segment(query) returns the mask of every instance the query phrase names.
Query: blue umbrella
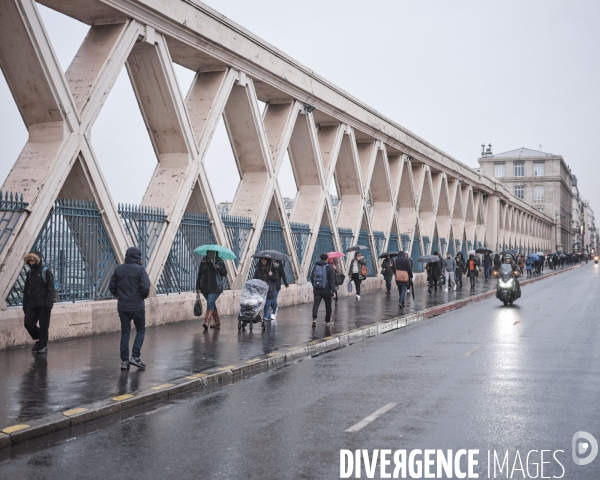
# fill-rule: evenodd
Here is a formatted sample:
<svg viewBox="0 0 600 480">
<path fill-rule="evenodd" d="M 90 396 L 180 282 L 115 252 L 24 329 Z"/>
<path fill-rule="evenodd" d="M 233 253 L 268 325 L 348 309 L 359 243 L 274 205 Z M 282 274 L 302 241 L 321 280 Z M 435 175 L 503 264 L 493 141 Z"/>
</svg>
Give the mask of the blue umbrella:
<svg viewBox="0 0 600 480">
<path fill-rule="evenodd" d="M 540 257 L 538 255 L 534 254 L 529 254 L 528 257 L 529 258 L 533 259 L 535 261 L 539 261 L 540 259 Z"/>
<path fill-rule="evenodd" d="M 216 251 L 221 259 L 228 260 L 233 260 L 237 258 L 235 254 L 229 248 L 222 246 L 218 245 L 206 244 L 208 245 L 203 245 L 196 248 L 194 252 L 201 255 L 207 255 L 207 251 Z"/>
</svg>

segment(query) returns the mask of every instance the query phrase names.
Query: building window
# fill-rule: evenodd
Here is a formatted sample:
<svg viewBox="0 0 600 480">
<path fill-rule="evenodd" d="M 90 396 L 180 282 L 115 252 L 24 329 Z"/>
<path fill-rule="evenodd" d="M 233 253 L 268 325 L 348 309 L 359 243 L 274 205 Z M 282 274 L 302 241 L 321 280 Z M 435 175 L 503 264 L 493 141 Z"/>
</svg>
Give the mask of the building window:
<svg viewBox="0 0 600 480">
<path fill-rule="evenodd" d="M 514 165 L 514 176 L 516 177 L 520 177 L 524 176 L 524 163 L 522 162 L 515 162 Z"/>
<path fill-rule="evenodd" d="M 540 177 L 545 175 L 545 164 L 542 162 L 534 162 L 534 176 L 538 176 Z"/>
<path fill-rule="evenodd" d="M 533 189 L 533 201 L 536 202 L 543 202 L 544 200 L 544 186 L 534 186 Z"/>
<path fill-rule="evenodd" d="M 495 177 L 504 177 L 505 175 L 505 163 L 495 163 Z"/>
<path fill-rule="evenodd" d="M 536 207 L 536 210 L 542 213 L 544 213 L 544 207 Z"/>
<path fill-rule="evenodd" d="M 520 185 L 522 186 L 514 186 L 514 195 L 519 198 L 522 199 L 524 199 L 524 186 Z"/>
</svg>

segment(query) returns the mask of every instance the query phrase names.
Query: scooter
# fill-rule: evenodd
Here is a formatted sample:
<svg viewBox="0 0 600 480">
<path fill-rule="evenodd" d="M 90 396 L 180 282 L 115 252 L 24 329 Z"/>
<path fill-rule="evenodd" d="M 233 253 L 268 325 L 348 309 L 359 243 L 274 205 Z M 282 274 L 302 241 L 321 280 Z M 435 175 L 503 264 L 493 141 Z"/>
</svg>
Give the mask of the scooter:
<svg viewBox="0 0 600 480">
<path fill-rule="evenodd" d="M 503 302 L 505 306 L 510 305 L 521 296 L 521 292 L 517 279 L 520 274 L 517 270 L 513 271 L 513 270 L 510 264 L 502 264 L 498 270 L 499 271 L 494 271 L 494 275 L 497 276 L 498 282 L 497 286 L 496 297 Z"/>
<path fill-rule="evenodd" d="M 599 261 L 599 257 L 597 256 L 595 256 L 594 259 L 594 263 L 597 265 Z"/>
</svg>

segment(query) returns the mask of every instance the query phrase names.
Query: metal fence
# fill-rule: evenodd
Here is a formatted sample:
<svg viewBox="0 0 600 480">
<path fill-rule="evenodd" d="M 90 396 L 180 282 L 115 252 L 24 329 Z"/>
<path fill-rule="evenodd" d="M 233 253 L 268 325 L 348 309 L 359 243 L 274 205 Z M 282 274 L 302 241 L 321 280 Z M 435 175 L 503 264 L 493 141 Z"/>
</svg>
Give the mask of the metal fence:
<svg viewBox="0 0 600 480">
<path fill-rule="evenodd" d="M 8 241 L 28 203 L 24 202 L 22 194 L 17 194 L 6 192 L 3 194 L 0 189 L 0 254 L 2 252 L 8 242 Z"/>
<path fill-rule="evenodd" d="M 393 233 L 390 234 L 390 239 L 389 239 L 387 251 L 396 252 L 400 251 L 398 242 L 398 238 L 397 234 Z"/>
<path fill-rule="evenodd" d="M 379 256 L 383 252 L 383 248 L 385 243 L 385 236 L 384 232 L 378 231 L 374 231 L 373 234 L 375 246 L 376 253 L 377 259 Z"/>
<path fill-rule="evenodd" d="M 408 250 L 410 242 L 410 238 L 409 234 L 401 234 L 402 250 L 406 252 L 408 252 Z"/>
<path fill-rule="evenodd" d="M 252 219 L 247 217 L 224 214 L 221 216 L 230 244 L 232 251 L 236 254 L 235 266 L 239 266 L 240 259 L 247 243 L 252 230 Z"/>
<path fill-rule="evenodd" d="M 300 223 L 290 222 L 290 226 L 292 234 L 292 238 L 294 245 L 299 264 L 301 265 L 304 257 L 310 236 L 311 231 L 309 225 Z"/>
<path fill-rule="evenodd" d="M 267 250 L 275 250 L 287 255 L 288 251 L 283 233 L 283 229 L 279 221 L 266 220 L 263 227 L 256 251 Z M 284 270 L 288 283 L 295 283 L 295 277 L 292 267 L 289 262 L 284 262 Z M 248 275 L 248 279 L 252 279 L 254 275 L 257 260 L 255 258 L 252 262 Z"/>
<path fill-rule="evenodd" d="M 365 250 L 361 250 L 365 258 L 369 272 L 368 276 L 376 276 L 377 272 L 375 269 L 375 265 L 373 261 L 371 245 L 368 233 L 366 230 L 360 230 L 357 244 L 366 246 L 368 248 Z"/>
<path fill-rule="evenodd" d="M 424 235 L 425 236 L 422 236 L 423 243 L 423 247 L 424 251 L 423 253 L 424 255 L 431 254 L 430 248 L 430 241 L 429 237 Z"/>
<path fill-rule="evenodd" d="M 121 216 L 124 227 L 133 244 L 139 248 L 142 254 L 142 260 L 144 267 L 148 264 L 164 224 L 166 217 L 162 208 L 124 204 L 118 204 L 118 211 Z"/>
<path fill-rule="evenodd" d="M 341 244 L 342 252 L 346 252 L 347 249 L 352 245 L 353 233 L 351 229 L 345 228 L 338 228 L 338 234 L 340 238 Z"/>
<path fill-rule="evenodd" d="M 418 258 L 422 255 L 421 250 L 420 240 L 418 236 L 414 236 L 412 247 L 411 256 L 414 262 L 414 272 L 421 272 L 424 270 L 422 262 L 417 262 Z"/>
<path fill-rule="evenodd" d="M 182 219 L 157 286 L 157 293 L 161 294 L 176 293 L 195 290 L 197 274 L 202 257 L 195 253 L 193 249 L 206 244 L 215 244 L 216 240 L 207 214 L 186 212 Z"/>
<path fill-rule="evenodd" d="M 40 252 L 45 264 L 52 272 L 58 285 L 58 301 L 62 302 L 66 301 L 85 300 L 111 297 L 108 287 L 110 278 L 117 264 L 117 260 L 98 209 L 94 202 L 65 199 L 57 199 L 31 250 Z M 28 267 L 23 267 L 16 282 L 6 298 L 7 304 L 13 306 L 22 304 L 24 286 Z"/>
<path fill-rule="evenodd" d="M 325 226 L 321 226 L 318 233 L 309 268 L 307 272 L 307 278 L 309 282 L 315 264 L 319 257 L 323 253 L 327 253 L 335 251 L 333 239 L 332 234 L 330 227 Z"/>
</svg>

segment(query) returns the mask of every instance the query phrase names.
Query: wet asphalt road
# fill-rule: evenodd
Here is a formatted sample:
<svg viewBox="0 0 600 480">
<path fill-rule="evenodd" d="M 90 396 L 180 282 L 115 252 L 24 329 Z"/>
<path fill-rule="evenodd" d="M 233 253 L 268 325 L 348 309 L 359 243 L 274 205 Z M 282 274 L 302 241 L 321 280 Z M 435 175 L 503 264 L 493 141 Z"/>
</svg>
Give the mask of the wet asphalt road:
<svg viewBox="0 0 600 480">
<path fill-rule="evenodd" d="M 110 418 L 77 430 L 46 437 L 0 453 L 0 478 L 64 478 L 225 479 L 340 478 L 340 449 L 480 449 L 479 478 L 488 478 L 487 450 L 496 450 L 502 457 L 508 449 L 511 467 L 518 450 L 525 467 L 528 451 L 552 450 L 564 467 L 564 479 L 600 479 L 600 457 L 587 466 L 576 466 L 571 459 L 571 437 L 581 429 L 600 439 L 600 323 L 600 268 L 589 265 L 523 288 L 523 297 L 512 307 L 504 307 L 493 298 L 435 318 L 221 388 L 210 393 L 200 392 L 130 414 L 129 418 Z M 345 431 L 390 402 L 397 405 L 357 432 Z M 545 477 L 562 476 L 562 469 L 549 455 L 544 472 Z M 539 453 L 530 456 L 530 474 L 534 473 Z M 518 469 L 512 478 L 525 478 Z"/>
</svg>

